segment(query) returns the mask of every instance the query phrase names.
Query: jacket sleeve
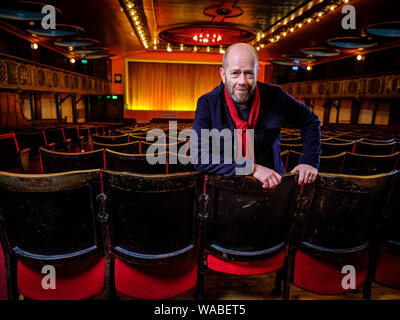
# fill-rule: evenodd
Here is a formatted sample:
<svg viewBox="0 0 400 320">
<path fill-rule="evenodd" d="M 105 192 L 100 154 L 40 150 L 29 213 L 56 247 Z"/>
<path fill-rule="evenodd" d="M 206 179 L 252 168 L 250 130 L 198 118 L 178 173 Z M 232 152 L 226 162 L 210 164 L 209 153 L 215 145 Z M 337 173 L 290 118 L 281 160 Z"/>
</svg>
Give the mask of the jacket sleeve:
<svg viewBox="0 0 400 320">
<path fill-rule="evenodd" d="M 282 99 L 281 104 L 283 108 L 285 118 L 292 124 L 301 130 L 301 134 L 303 142 L 303 153 L 299 160 L 299 164 L 307 164 L 319 169 L 321 150 L 321 132 L 320 125 L 321 123 L 317 115 L 303 103 L 297 100 L 282 89 Z"/>
<path fill-rule="evenodd" d="M 215 129 L 212 122 L 211 111 L 213 107 L 205 96 L 199 98 L 197 104 L 190 142 L 190 150 L 193 161 L 194 167 L 196 170 L 207 173 L 211 173 L 229 176 L 251 174 L 252 170 L 252 164 L 250 161 L 246 162 L 236 162 L 232 155 L 229 157 L 230 161 L 224 161 L 224 153 L 222 148 L 215 149 L 212 144 L 212 140 L 209 136 L 203 137 L 201 130 L 205 129 L 208 130 Z M 223 146 L 224 141 L 221 141 L 221 146 Z M 218 162 L 214 160 L 219 159 Z"/>
</svg>

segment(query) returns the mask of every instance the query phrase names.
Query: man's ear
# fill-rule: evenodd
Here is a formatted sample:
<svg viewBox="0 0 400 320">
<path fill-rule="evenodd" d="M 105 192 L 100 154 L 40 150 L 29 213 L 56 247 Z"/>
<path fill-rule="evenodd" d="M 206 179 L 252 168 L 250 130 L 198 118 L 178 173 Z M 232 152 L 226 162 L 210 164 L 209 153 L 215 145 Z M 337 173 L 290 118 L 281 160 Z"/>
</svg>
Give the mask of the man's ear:
<svg viewBox="0 0 400 320">
<path fill-rule="evenodd" d="M 224 84 L 225 84 L 225 73 L 223 68 L 221 67 L 219 71 L 220 73 L 220 75 Z"/>
</svg>

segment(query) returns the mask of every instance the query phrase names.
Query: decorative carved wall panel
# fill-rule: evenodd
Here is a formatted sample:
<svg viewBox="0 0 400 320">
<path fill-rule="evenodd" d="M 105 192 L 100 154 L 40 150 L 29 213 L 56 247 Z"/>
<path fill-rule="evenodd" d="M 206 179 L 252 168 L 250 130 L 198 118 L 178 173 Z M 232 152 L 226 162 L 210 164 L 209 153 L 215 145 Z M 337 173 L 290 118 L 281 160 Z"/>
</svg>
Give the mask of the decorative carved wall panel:
<svg viewBox="0 0 400 320">
<path fill-rule="evenodd" d="M 102 79 L 81 75 L 66 71 L 56 70 L 50 67 L 48 68 L 26 62 L 22 62 L 16 59 L 0 56 L 0 89 L 19 89 L 33 91 L 41 91 L 63 93 L 92 94 L 106 94 L 110 93 L 111 83 Z"/>
<path fill-rule="evenodd" d="M 291 83 L 280 85 L 289 93 L 298 98 L 400 98 L 400 75 L 385 75 L 383 76 L 368 77 L 349 79 L 341 79 L 318 81 L 313 81 L 298 83 Z"/>
</svg>

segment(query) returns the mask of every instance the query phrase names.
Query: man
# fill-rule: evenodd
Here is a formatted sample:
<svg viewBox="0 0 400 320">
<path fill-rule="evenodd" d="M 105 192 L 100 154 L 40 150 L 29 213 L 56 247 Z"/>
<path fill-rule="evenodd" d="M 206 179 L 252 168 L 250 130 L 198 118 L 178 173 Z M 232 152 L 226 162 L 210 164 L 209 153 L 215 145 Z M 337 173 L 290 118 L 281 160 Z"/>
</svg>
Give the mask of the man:
<svg viewBox="0 0 400 320">
<path fill-rule="evenodd" d="M 251 174 L 262 183 L 263 188 L 275 188 L 281 181 L 281 174 L 285 172 L 281 157 L 279 144 L 280 138 L 280 128 L 285 120 L 302 130 L 303 152 L 298 164 L 291 172 L 299 172 L 299 185 L 310 183 L 316 179 L 319 166 L 319 159 L 321 152 L 320 120 L 308 107 L 285 92 L 279 86 L 257 82 L 258 66 L 258 55 L 252 46 L 243 43 L 239 43 L 228 47 L 223 59 L 223 67 L 219 70 L 223 82 L 210 92 L 199 98 L 192 130 L 201 138 L 202 129 L 216 129 L 220 131 L 224 129 L 243 129 L 242 141 L 248 141 L 246 137 L 248 129 L 254 129 L 254 162 L 251 168 Z M 194 165 L 198 171 L 220 174 L 229 176 L 236 175 L 237 169 L 244 166 L 235 157 L 232 161 L 217 163 L 200 159 Z M 195 159 L 206 148 L 210 147 L 210 138 L 206 143 L 200 138 L 196 143 L 194 139 L 191 143 L 192 153 Z"/>
</svg>

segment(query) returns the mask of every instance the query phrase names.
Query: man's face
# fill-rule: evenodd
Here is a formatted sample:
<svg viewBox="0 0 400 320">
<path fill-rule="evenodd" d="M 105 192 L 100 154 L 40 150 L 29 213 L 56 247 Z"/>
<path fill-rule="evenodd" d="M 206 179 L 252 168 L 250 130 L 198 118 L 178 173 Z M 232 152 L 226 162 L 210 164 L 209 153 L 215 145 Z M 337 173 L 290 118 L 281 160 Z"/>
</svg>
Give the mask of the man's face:
<svg viewBox="0 0 400 320">
<path fill-rule="evenodd" d="M 226 70 L 222 68 L 220 70 L 222 80 L 229 94 L 234 101 L 239 104 L 246 104 L 249 99 L 251 98 L 256 86 L 257 78 L 257 70 L 255 70 L 255 63 L 253 54 L 247 48 L 236 48 L 229 53 Z"/>
</svg>

